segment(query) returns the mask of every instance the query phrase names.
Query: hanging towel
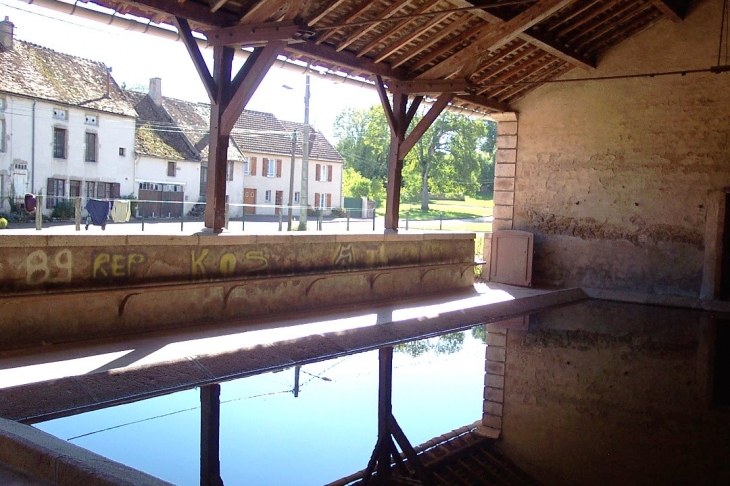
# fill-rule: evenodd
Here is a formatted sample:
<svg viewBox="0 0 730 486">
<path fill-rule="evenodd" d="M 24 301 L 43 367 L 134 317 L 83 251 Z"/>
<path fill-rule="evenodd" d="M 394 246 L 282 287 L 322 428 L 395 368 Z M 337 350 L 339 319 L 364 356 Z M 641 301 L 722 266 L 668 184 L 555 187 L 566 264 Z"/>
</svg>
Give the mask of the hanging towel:
<svg viewBox="0 0 730 486">
<path fill-rule="evenodd" d="M 131 215 L 130 201 L 126 200 L 114 200 L 113 205 L 111 211 L 111 218 L 115 223 L 124 222 L 129 222 Z"/>
<path fill-rule="evenodd" d="M 89 214 L 94 225 L 105 227 L 107 218 L 109 214 L 109 210 L 110 206 L 108 201 L 104 201 L 92 199 L 89 199 L 85 207 Z"/>
</svg>

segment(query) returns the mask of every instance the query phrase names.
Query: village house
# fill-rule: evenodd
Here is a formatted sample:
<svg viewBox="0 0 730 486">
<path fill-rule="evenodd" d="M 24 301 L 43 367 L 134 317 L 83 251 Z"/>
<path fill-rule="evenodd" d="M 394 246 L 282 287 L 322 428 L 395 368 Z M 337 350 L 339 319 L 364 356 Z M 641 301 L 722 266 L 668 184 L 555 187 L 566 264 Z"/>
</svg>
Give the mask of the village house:
<svg viewBox="0 0 730 486">
<path fill-rule="evenodd" d="M 0 25 L 0 210 L 8 210 L 12 201 L 20 203 L 25 193 L 43 193 L 46 197 L 43 210 L 48 212 L 65 198 L 77 197 L 96 198 L 117 198 L 134 192 L 134 108 L 111 76 L 111 69 L 99 62 L 79 58 L 13 39 L 13 24 L 6 18 Z"/>
<path fill-rule="evenodd" d="M 148 94 L 127 90 L 127 94 L 134 103 L 138 118 L 136 139 L 137 171 L 140 200 L 172 200 L 192 203 L 184 208 L 189 212 L 196 202 L 204 202 L 207 181 L 209 105 L 205 103 L 195 103 L 162 96 L 161 79 L 152 78 Z M 227 189 L 230 217 L 239 217 L 243 214 L 277 215 L 288 203 L 292 156 L 292 135 L 297 132 L 294 167 L 293 206 L 300 206 L 303 124 L 279 120 L 272 114 L 244 109 L 231 135 L 228 152 Z M 341 205 L 341 194 L 343 159 L 321 132 L 310 126 L 308 206 L 314 209 L 323 209 L 327 212 Z M 172 205 L 167 204 L 162 214 L 172 212 Z M 149 215 L 152 210 L 149 203 L 144 203 Z"/>
</svg>

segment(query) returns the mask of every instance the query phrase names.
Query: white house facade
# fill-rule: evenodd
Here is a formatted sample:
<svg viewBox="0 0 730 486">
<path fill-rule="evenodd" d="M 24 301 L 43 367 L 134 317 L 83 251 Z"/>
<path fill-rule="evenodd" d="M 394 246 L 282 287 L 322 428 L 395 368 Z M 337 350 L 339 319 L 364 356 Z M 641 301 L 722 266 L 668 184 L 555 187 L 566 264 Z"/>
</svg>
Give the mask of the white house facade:
<svg viewBox="0 0 730 486">
<path fill-rule="evenodd" d="M 0 29 L 11 34 L 4 37 L 0 49 L 0 165 L 1 210 L 9 209 L 10 200 L 21 201 L 24 193 L 45 194 L 43 210 L 47 214 L 62 200 L 75 197 L 98 198 L 116 198 L 134 193 L 134 110 L 103 64 L 63 54 L 12 38 L 12 24 L 7 20 L 0 23 Z"/>
</svg>

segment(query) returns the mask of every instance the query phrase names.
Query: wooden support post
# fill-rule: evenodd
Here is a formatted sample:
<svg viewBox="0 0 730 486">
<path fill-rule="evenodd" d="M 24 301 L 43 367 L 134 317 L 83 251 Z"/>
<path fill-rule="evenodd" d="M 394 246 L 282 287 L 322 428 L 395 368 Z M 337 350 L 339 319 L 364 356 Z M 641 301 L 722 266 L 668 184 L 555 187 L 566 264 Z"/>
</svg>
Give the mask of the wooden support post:
<svg viewBox="0 0 730 486">
<path fill-rule="evenodd" d="M 454 93 L 442 93 L 437 100 L 408 136 L 406 137 L 407 130 L 424 96 L 415 96 L 408 108 L 408 94 L 397 90 L 392 93 L 392 106 L 388 98 L 382 78 L 378 75 L 376 85 L 391 131 L 391 140 L 388 158 L 388 167 L 385 222 L 385 233 L 398 233 L 399 203 L 402 179 L 403 161 L 408 153 L 454 97 Z"/>
<path fill-rule="evenodd" d="M 223 482 L 220 476 L 219 441 L 220 427 L 220 384 L 214 384 L 200 387 L 201 413 L 201 433 L 200 456 L 200 486 L 223 486 Z"/>
</svg>

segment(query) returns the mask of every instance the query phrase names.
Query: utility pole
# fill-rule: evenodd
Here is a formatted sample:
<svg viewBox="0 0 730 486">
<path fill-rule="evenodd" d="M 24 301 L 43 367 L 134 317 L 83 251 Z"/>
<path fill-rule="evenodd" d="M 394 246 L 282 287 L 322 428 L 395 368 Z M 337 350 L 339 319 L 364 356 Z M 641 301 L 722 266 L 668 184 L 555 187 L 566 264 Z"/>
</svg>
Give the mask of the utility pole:
<svg viewBox="0 0 730 486">
<path fill-rule="evenodd" d="M 302 160 L 301 183 L 300 206 L 300 214 L 299 231 L 306 231 L 307 227 L 308 193 L 308 172 L 309 150 L 309 110 L 310 88 L 310 77 L 307 73 L 306 78 L 304 104 L 305 104 L 304 121 L 304 127 L 302 143 Z"/>
<path fill-rule="evenodd" d="M 289 186 L 288 209 L 288 214 L 287 231 L 292 231 L 292 226 L 293 195 L 294 191 L 293 189 L 295 170 L 295 156 L 297 137 L 297 132 L 295 129 L 292 133 L 292 145 L 291 162 L 290 175 Z"/>
</svg>

